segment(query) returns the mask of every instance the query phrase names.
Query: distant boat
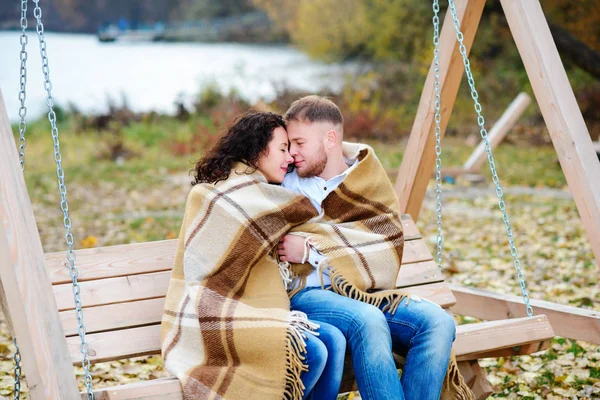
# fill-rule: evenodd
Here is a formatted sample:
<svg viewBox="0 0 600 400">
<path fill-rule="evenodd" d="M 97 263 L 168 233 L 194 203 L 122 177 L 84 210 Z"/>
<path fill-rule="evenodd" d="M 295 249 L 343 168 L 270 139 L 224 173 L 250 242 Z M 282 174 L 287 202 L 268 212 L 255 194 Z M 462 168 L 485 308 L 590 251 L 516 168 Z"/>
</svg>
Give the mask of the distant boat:
<svg viewBox="0 0 600 400">
<path fill-rule="evenodd" d="M 115 25 L 110 24 L 106 27 L 99 30 L 97 34 L 98 40 L 101 42 L 130 41 L 158 41 L 164 39 L 164 24 L 156 24 L 153 28 L 137 29 L 120 29 Z"/>
</svg>

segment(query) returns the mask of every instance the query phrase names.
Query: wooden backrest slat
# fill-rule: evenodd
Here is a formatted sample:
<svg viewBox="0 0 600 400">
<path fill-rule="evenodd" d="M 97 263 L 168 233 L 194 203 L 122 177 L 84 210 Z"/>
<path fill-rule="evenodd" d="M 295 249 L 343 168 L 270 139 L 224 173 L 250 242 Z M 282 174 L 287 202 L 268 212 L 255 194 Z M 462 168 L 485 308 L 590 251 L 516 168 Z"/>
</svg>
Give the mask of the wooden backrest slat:
<svg viewBox="0 0 600 400">
<path fill-rule="evenodd" d="M 170 271 L 152 273 L 88 281 L 80 283 L 82 303 L 84 307 L 88 307 L 162 297 L 166 295 L 171 274 Z M 71 284 L 54 285 L 53 287 L 59 312 L 60 311 L 74 309 L 73 297 Z"/>
</svg>

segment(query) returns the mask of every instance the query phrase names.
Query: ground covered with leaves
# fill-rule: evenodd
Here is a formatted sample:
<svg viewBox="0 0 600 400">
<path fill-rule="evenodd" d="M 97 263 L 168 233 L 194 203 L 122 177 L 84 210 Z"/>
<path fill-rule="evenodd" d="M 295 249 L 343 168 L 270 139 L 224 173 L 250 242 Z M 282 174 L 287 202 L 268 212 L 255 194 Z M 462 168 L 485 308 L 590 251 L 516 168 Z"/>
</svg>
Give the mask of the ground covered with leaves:
<svg viewBox="0 0 600 400">
<path fill-rule="evenodd" d="M 171 156 L 160 149 L 145 149 L 134 159 L 116 162 L 97 157 L 101 149 L 98 142 L 73 135 L 63 147 L 68 189 L 68 197 L 77 249 L 165 239 L 177 237 L 190 180 L 187 175 L 194 157 Z M 552 148 L 518 148 L 514 146 L 502 146 L 498 149 L 499 173 L 507 184 L 505 198 L 531 298 L 600 311 L 600 291 L 598 268 L 574 203 L 566 187 Z M 444 202 L 445 254 L 445 274 L 449 282 L 505 293 L 520 295 L 520 290 L 493 188 L 488 183 L 474 187 L 460 180 L 454 185 L 447 185 Z M 600 345 L 556 337 L 549 350 L 529 356 L 480 360 L 496 392 L 491 398 L 525 399 L 600 399 Z M 64 232 L 50 147 L 44 140 L 29 145 L 26 172 L 27 183 L 45 252 L 65 250 Z M 159 357 L 141 357 L 133 359 L 95 364 L 91 369 L 96 388 L 167 376 Z M 5 320 L 0 323 L 0 395 L 12 395 L 13 345 Z M 431 185 L 417 225 L 433 251 L 435 244 L 435 201 Z M 386 168 L 397 168 L 402 157 L 401 147 L 375 145 Z M 473 149 L 450 145 L 448 166 L 456 163 Z M 457 317 L 459 323 L 470 323 L 473 318 Z M 339 398 L 360 398 L 356 392 Z M 82 369 L 75 367 L 75 373 L 81 379 Z"/>
</svg>

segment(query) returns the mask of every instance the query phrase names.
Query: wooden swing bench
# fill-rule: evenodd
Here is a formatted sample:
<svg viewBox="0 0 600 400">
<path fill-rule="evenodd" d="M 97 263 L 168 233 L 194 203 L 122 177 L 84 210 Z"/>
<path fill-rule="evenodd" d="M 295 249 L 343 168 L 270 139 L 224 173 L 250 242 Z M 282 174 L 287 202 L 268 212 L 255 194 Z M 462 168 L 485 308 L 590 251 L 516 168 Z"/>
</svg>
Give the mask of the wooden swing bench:
<svg viewBox="0 0 600 400">
<path fill-rule="evenodd" d="M 57 399 L 74 400 L 88 395 L 78 392 L 71 364 L 80 364 L 82 358 L 73 301 L 73 287 L 63 252 L 44 255 L 17 155 L 13 136 L 0 93 L 0 268 L 3 306 L 13 335 L 18 339 L 32 399 Z M 86 336 L 91 362 L 99 362 L 160 353 L 160 324 L 176 243 L 174 240 L 124 245 L 77 251 L 77 265 L 85 316 Z M 538 0 L 501 0 L 505 15 L 529 76 L 531 84 L 551 136 L 598 263 L 600 263 L 600 193 L 594 184 L 600 175 L 600 167 L 594 154 L 587 128 L 579 110 Z M 404 257 L 397 284 L 417 295 L 435 302 L 449 311 L 457 300 L 439 271 L 427 246 L 413 222 L 418 216 L 435 159 L 434 147 L 436 129 L 433 115 L 435 66 L 432 62 L 396 184 L 402 211 L 413 216 L 403 215 L 406 240 Z M 454 349 L 463 376 L 479 400 L 487 397 L 492 391 L 477 362 L 480 358 L 530 354 L 546 348 L 554 333 L 545 315 L 458 326 Z M 440 138 L 444 134 L 463 72 L 462 60 L 451 15 L 447 12 L 439 39 L 440 47 L 444 49 L 439 60 L 441 109 Z M 134 399 L 174 400 L 183 398 L 179 381 L 172 377 L 95 390 L 97 400 Z M 464 45 L 470 49 L 486 0 L 459 0 L 457 8 L 457 18 L 464 29 Z M 352 370 L 347 367 L 341 391 L 352 390 L 353 381 Z"/>
<path fill-rule="evenodd" d="M 165 297 L 169 282 L 177 240 L 162 241 L 113 246 L 77 251 L 77 258 L 80 282 L 90 359 L 92 363 L 160 353 L 160 325 Z M 546 349 L 554 333 L 546 317 L 538 316 L 464 325 L 457 328 L 457 337 L 454 347 L 464 377 L 480 398 L 485 398 L 492 392 L 476 361 L 480 358 L 527 354 Z M 405 288 L 416 295 L 433 301 L 445 308 L 451 307 L 456 301 L 410 215 L 402 215 L 405 232 L 405 249 L 402 267 L 396 285 Z M 73 365 L 81 364 L 80 341 L 74 307 L 71 280 L 63 251 L 44 255 Z M 95 390 L 96 399 L 182 399 L 180 382 L 173 377 Z M 348 361 L 341 392 L 352 390 L 354 380 L 350 363 Z"/>
</svg>

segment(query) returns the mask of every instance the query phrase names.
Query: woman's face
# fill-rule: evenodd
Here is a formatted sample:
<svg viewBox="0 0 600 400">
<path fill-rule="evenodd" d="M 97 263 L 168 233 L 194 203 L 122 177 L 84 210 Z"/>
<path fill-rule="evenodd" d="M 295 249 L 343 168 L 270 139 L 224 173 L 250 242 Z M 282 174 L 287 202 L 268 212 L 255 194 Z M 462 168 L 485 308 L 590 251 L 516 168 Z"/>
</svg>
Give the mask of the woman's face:
<svg viewBox="0 0 600 400">
<path fill-rule="evenodd" d="M 265 154 L 261 156 L 257 163 L 258 169 L 266 178 L 269 183 L 279 183 L 283 182 L 289 164 L 293 162 L 293 158 L 289 155 L 289 149 L 288 136 L 286 130 L 282 127 L 276 127 L 273 132 L 273 136 L 267 147 Z"/>
</svg>

